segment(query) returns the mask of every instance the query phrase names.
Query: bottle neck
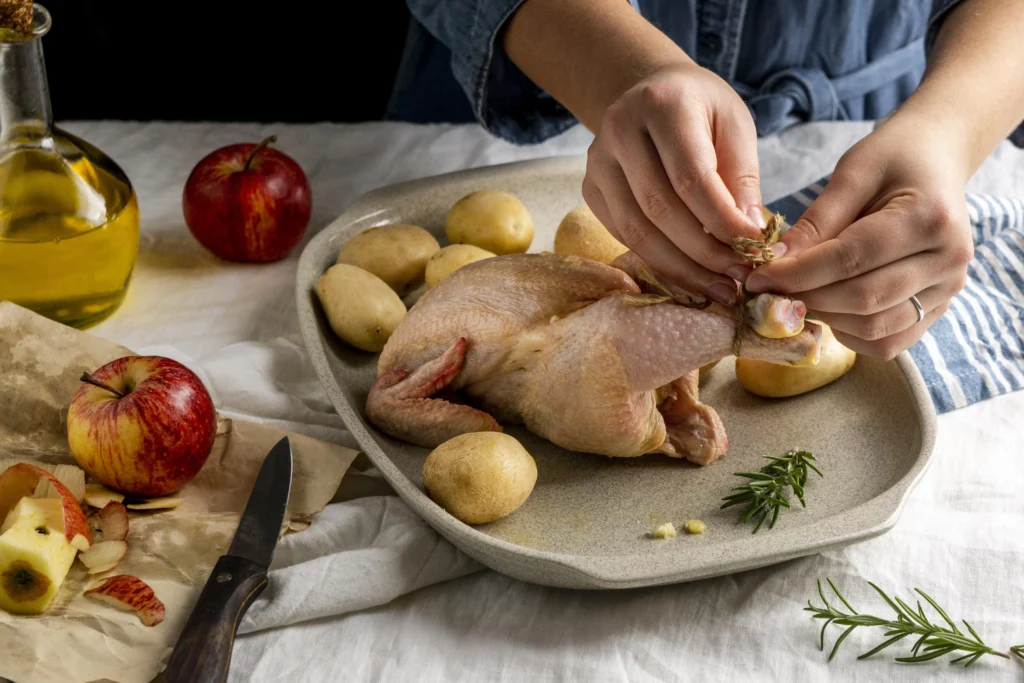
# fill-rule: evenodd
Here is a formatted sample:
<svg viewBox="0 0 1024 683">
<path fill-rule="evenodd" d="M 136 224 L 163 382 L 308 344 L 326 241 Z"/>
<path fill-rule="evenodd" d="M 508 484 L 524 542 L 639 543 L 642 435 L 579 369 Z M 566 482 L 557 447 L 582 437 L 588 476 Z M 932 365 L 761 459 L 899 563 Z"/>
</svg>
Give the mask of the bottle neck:
<svg viewBox="0 0 1024 683">
<path fill-rule="evenodd" d="M 12 42 L 0 42 L 0 140 L 7 142 L 18 140 L 24 144 L 38 143 L 51 136 L 53 123 L 43 53 L 41 36 L 27 40 Z"/>
</svg>

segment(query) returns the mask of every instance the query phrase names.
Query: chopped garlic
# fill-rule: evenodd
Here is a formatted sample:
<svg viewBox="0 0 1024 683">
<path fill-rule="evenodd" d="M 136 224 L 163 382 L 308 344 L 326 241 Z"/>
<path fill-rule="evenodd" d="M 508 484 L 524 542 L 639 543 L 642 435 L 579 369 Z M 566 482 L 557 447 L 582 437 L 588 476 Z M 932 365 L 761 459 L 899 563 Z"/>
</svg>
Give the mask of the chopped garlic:
<svg viewBox="0 0 1024 683">
<path fill-rule="evenodd" d="M 700 520 L 692 519 L 687 521 L 684 527 L 687 533 L 692 534 L 703 534 L 706 529 L 706 524 Z"/>
<path fill-rule="evenodd" d="M 650 534 L 650 538 L 661 539 L 665 539 L 677 536 L 676 528 L 673 523 L 667 522 L 656 527 Z"/>
</svg>

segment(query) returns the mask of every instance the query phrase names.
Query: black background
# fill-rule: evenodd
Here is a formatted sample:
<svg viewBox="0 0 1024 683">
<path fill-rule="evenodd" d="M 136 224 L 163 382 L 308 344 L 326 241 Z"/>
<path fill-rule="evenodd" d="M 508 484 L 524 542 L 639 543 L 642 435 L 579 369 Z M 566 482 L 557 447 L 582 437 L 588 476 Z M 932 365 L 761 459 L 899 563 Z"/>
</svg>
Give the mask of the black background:
<svg viewBox="0 0 1024 683">
<path fill-rule="evenodd" d="M 407 30 L 408 13 L 402 0 L 348 0 L 263 3 L 251 0 L 176 0 L 169 2 L 113 0 L 44 0 L 42 4 L 52 13 L 52 29 L 43 41 L 53 112 L 58 120 L 82 119 L 343 122 L 381 119 L 385 109 Z"/>
</svg>

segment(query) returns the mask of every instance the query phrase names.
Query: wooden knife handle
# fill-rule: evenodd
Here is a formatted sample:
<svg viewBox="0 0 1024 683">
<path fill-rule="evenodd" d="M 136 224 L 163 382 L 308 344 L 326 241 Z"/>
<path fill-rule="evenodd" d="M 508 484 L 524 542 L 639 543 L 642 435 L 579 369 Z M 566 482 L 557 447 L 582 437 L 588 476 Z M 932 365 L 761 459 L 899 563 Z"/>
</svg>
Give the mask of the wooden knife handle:
<svg viewBox="0 0 1024 683">
<path fill-rule="evenodd" d="M 251 603 L 267 585 L 267 569 L 244 558 L 232 556 L 222 556 L 218 561 L 178 641 L 162 679 L 168 683 L 221 683 L 227 679 L 233 644 L 240 619 Z"/>
</svg>

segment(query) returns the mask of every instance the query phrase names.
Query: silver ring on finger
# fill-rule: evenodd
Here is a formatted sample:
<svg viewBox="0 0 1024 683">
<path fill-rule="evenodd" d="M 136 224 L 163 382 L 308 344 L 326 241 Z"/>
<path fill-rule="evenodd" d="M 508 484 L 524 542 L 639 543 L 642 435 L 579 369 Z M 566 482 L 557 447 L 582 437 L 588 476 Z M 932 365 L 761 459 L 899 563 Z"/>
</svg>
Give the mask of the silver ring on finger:
<svg viewBox="0 0 1024 683">
<path fill-rule="evenodd" d="M 922 305 L 917 296 L 911 296 L 910 301 L 916 309 L 917 315 L 917 322 L 919 323 L 924 320 L 925 316 L 925 311 Z"/>
</svg>

